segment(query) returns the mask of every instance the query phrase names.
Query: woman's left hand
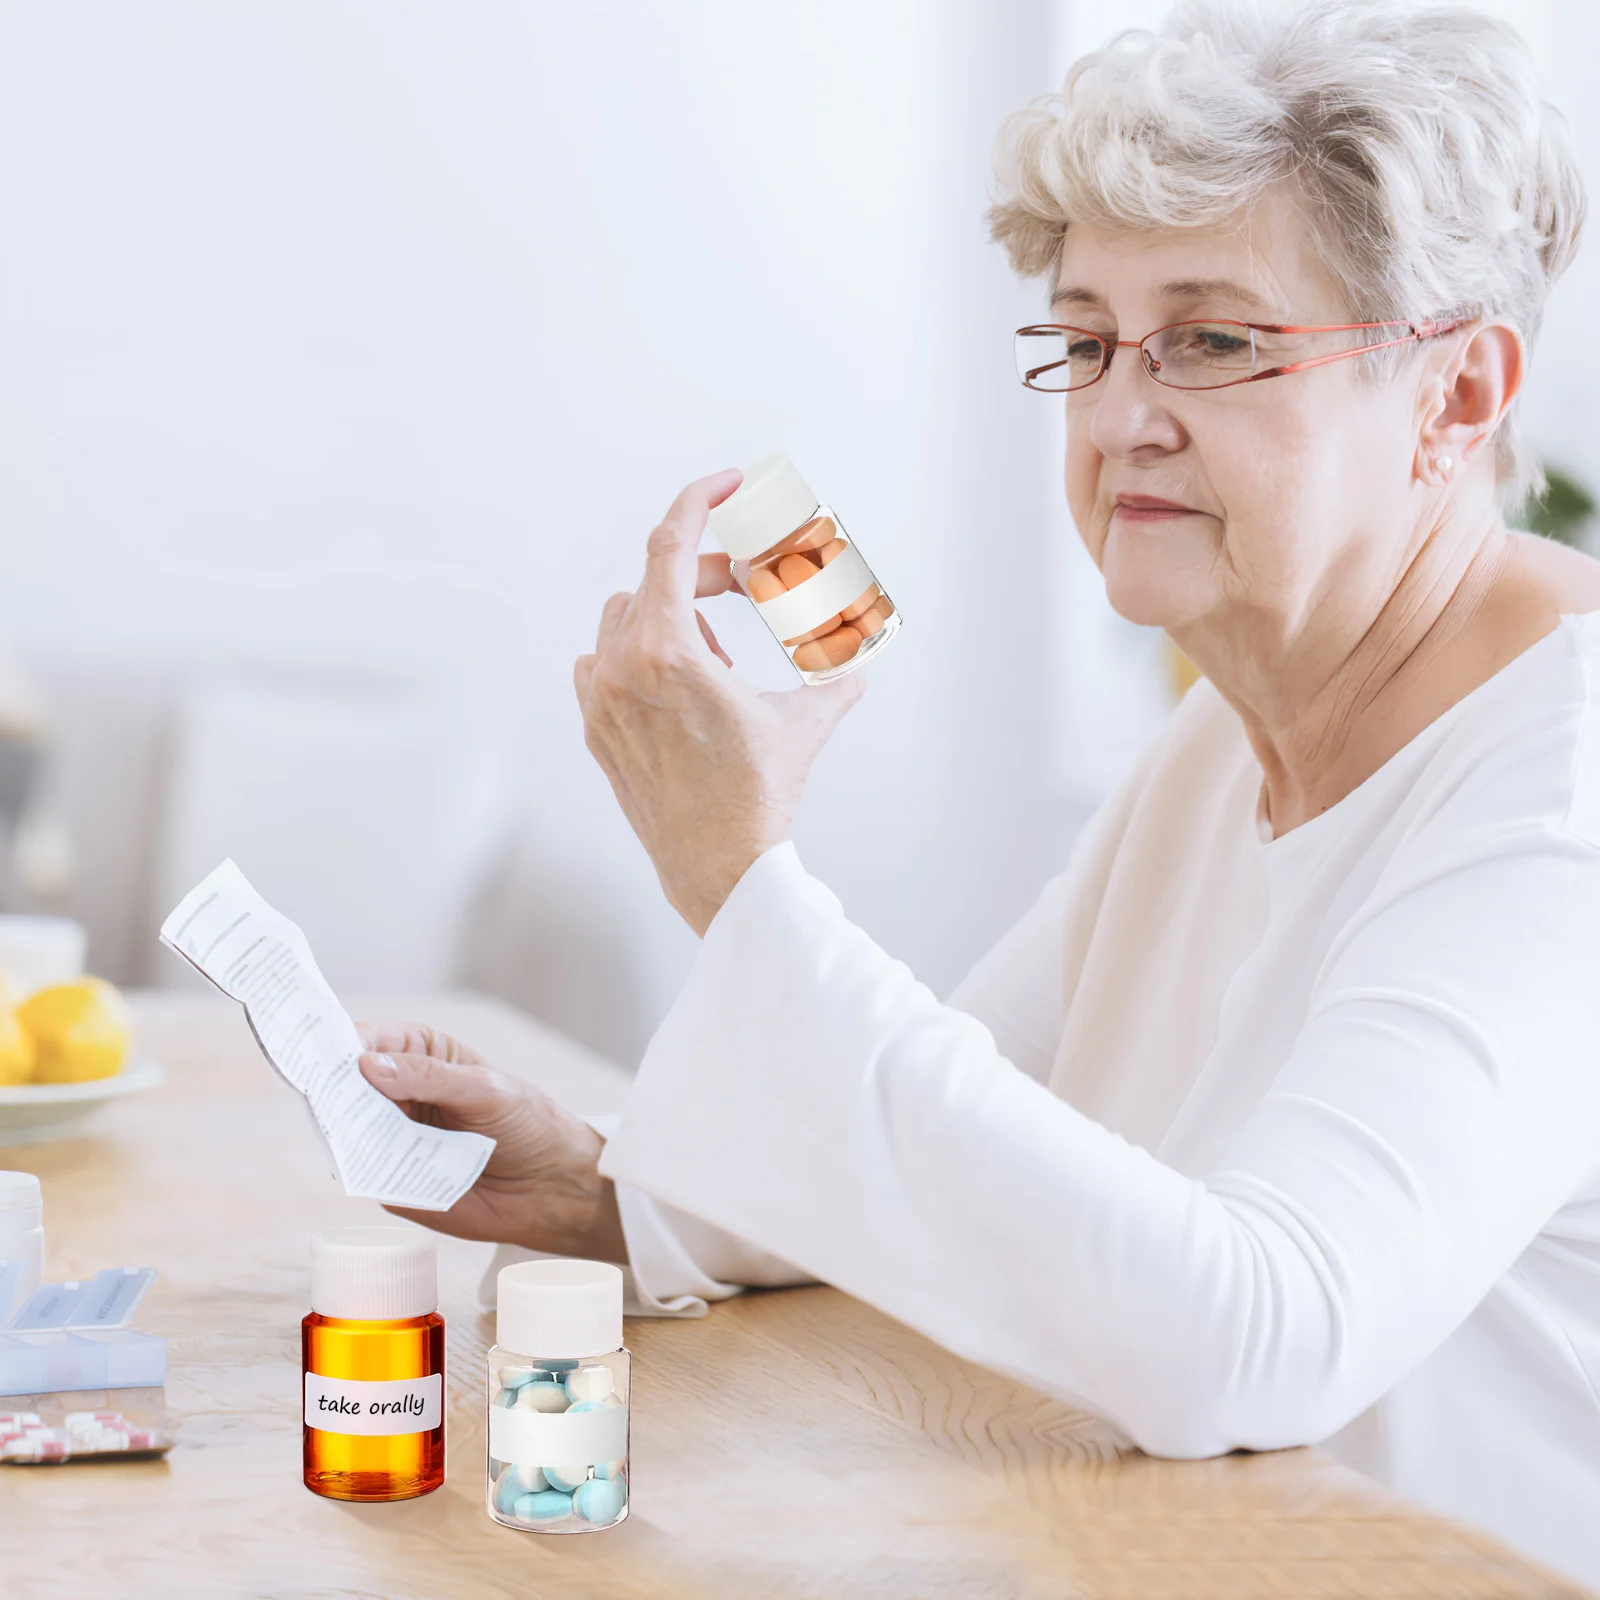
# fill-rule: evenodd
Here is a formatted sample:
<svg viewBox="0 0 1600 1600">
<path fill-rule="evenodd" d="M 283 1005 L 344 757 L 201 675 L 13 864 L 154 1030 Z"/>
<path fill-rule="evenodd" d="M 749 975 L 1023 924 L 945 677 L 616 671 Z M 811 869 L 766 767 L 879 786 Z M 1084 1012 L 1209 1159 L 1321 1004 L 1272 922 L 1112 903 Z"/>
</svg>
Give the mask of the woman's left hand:
<svg viewBox="0 0 1600 1600">
<path fill-rule="evenodd" d="M 736 883 L 759 856 L 786 837 L 813 761 L 838 722 L 863 693 L 858 675 L 782 693 L 760 693 L 741 683 L 693 601 L 734 587 L 727 556 L 696 554 L 709 511 L 735 491 L 741 476 L 731 469 L 688 485 L 649 538 L 645 575 L 637 592 L 615 594 L 604 608 L 595 653 L 578 659 L 574 676 L 589 748 L 603 768 L 632 827 L 649 853 L 670 904 L 702 935 Z"/>
<path fill-rule="evenodd" d="M 544 1252 L 626 1262 L 626 1245 L 612 1183 L 597 1173 L 603 1140 L 588 1124 L 565 1110 L 531 1084 L 496 1073 L 474 1051 L 448 1035 L 427 1026 L 362 1024 L 359 1028 L 364 1050 L 358 1065 L 369 1082 L 414 1120 L 431 1126 L 479 1133 L 496 1141 L 488 1161 L 472 1188 L 445 1213 L 387 1206 L 395 1214 L 459 1237 L 513 1244 Z"/>
</svg>

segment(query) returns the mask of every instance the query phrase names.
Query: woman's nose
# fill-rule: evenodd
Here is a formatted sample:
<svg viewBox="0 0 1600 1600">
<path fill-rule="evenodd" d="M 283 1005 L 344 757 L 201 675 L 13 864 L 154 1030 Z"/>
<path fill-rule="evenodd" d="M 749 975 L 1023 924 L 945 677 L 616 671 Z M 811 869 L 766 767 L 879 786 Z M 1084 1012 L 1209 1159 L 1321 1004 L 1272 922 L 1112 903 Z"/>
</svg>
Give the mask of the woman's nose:
<svg viewBox="0 0 1600 1600">
<path fill-rule="evenodd" d="M 1187 436 L 1168 407 L 1166 390 L 1148 373 L 1138 346 L 1116 349 L 1106 372 L 1088 393 L 1092 398 L 1087 424 L 1091 441 L 1102 456 L 1120 458 L 1145 450 L 1171 451 L 1181 449 Z"/>
</svg>

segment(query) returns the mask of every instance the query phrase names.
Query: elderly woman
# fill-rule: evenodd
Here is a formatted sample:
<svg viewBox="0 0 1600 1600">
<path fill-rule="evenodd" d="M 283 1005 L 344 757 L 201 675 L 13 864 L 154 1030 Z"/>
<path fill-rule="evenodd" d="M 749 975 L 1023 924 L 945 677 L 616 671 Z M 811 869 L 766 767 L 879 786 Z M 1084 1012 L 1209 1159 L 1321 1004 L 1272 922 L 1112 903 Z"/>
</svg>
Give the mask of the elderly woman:
<svg viewBox="0 0 1600 1600">
<path fill-rule="evenodd" d="M 1500 509 L 1535 477 L 1513 413 L 1546 291 L 1573 254 L 1584 204 L 1561 136 L 1515 35 L 1475 13 L 1318 0 L 1283 13 L 1199 3 L 1076 64 L 1063 97 L 1011 127 L 1009 192 L 992 219 L 1020 271 L 1047 274 L 1050 319 L 1018 335 L 1025 381 L 1066 408 L 1068 503 L 1119 613 L 1165 630 L 1205 675 L 1032 910 L 943 1004 L 851 923 L 785 840 L 814 753 L 860 692 L 857 679 L 766 697 L 732 676 L 693 602 L 731 587 L 726 558 L 695 555 L 707 514 L 739 481 L 727 472 L 689 486 L 651 536 L 642 587 L 612 600 L 576 676 L 588 737 L 673 904 L 704 939 L 687 986 L 648 1049 L 627 1109 L 607 1138 L 427 1030 L 377 1029 L 368 1074 L 419 1114 L 494 1133 L 501 1143 L 479 1187 L 439 1224 L 462 1234 L 630 1262 L 645 1303 L 676 1310 L 754 1284 L 825 1278 L 971 1358 L 1109 1417 L 1146 1450 L 1180 1458 L 1316 1442 L 1418 1499 L 1486 1525 L 1577 1575 L 1600 1573 L 1600 564 L 1507 528 Z"/>
</svg>

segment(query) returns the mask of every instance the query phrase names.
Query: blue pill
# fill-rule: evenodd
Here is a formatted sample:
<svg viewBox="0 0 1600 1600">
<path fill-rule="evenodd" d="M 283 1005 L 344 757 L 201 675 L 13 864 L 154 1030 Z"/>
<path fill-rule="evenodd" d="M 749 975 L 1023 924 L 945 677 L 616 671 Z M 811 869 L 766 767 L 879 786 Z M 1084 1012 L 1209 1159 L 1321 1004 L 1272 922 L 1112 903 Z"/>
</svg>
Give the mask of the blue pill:
<svg viewBox="0 0 1600 1600">
<path fill-rule="evenodd" d="M 624 1474 L 625 1462 L 619 1459 L 608 1463 L 601 1463 L 595 1467 L 595 1477 L 599 1479 L 620 1478 Z"/>
<path fill-rule="evenodd" d="M 571 1494 L 551 1489 L 538 1492 L 521 1494 L 514 1500 L 512 1511 L 517 1518 L 528 1521 L 554 1521 L 572 1512 L 573 1499 Z"/>
<path fill-rule="evenodd" d="M 599 1524 L 612 1522 L 620 1515 L 626 1500 L 625 1482 L 619 1477 L 593 1479 L 581 1485 L 573 1497 L 573 1509 L 584 1521 Z"/>
<path fill-rule="evenodd" d="M 515 1515 L 515 1502 L 529 1492 L 518 1480 L 515 1472 L 507 1470 L 496 1483 L 493 1492 L 493 1506 L 501 1515 Z"/>
</svg>

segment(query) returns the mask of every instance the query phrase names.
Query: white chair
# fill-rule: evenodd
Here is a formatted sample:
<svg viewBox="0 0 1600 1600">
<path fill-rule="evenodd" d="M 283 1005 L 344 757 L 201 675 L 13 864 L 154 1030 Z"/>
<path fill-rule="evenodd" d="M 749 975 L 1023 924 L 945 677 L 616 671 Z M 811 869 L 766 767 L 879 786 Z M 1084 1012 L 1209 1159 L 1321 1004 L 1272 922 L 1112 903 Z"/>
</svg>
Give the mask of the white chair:
<svg viewBox="0 0 1600 1600">
<path fill-rule="evenodd" d="M 463 911 L 504 839 L 509 796 L 503 741 L 462 701 L 403 682 L 224 679 L 189 688 L 179 699 L 153 886 L 158 918 L 223 858 L 232 857 L 265 898 L 302 927 L 326 976 L 337 989 L 411 989 L 443 986 L 455 976 Z M 175 957 L 154 969 L 159 982 L 184 984 L 186 968 Z"/>
</svg>

